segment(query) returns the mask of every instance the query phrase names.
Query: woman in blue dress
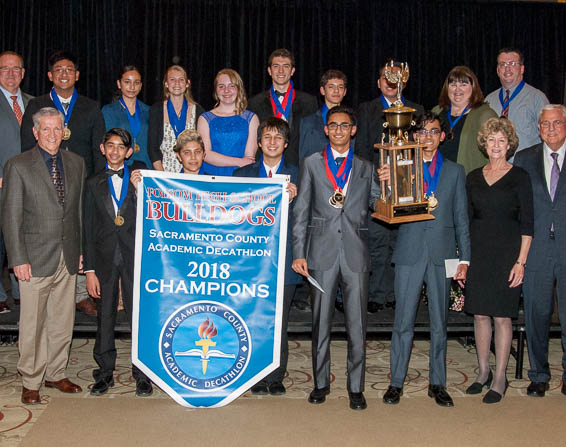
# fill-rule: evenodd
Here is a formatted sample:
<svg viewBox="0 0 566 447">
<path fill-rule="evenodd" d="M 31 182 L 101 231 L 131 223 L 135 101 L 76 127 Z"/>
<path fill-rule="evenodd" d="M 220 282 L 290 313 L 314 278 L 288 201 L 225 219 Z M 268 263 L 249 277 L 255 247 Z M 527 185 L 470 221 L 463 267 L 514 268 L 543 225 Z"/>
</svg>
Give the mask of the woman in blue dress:
<svg viewBox="0 0 566 447">
<path fill-rule="evenodd" d="M 122 128 L 127 130 L 132 134 L 134 153 L 127 161 L 127 165 L 136 169 L 151 169 L 152 167 L 148 152 L 148 138 L 149 106 L 137 99 L 142 87 L 141 73 L 134 65 L 126 65 L 121 70 L 117 85 L 119 92 L 115 101 L 110 104 L 105 105 L 102 109 L 102 113 L 105 121 L 106 131 L 115 128 Z"/>
<path fill-rule="evenodd" d="M 206 161 L 203 165 L 203 171 L 211 175 L 231 176 L 235 169 L 255 162 L 255 156 L 257 149 L 257 129 L 259 125 L 259 119 L 253 112 L 246 110 L 247 100 L 242 80 L 238 73 L 231 69 L 224 69 L 218 72 L 214 82 L 214 97 L 217 103 L 213 109 L 201 115 L 198 121 L 197 129 L 205 145 L 206 151 Z"/>
</svg>

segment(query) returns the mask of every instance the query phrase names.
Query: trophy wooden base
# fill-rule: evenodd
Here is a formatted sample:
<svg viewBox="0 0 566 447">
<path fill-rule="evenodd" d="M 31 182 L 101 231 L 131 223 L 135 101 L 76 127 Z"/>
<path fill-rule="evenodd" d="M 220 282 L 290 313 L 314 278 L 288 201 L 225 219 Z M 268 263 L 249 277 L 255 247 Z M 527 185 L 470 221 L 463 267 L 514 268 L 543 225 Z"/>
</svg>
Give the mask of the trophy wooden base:
<svg viewBox="0 0 566 447">
<path fill-rule="evenodd" d="M 429 206 L 428 201 L 420 202 L 413 202 L 405 204 L 398 204 L 394 205 L 378 199 L 376 202 L 376 211 L 371 216 L 377 219 L 392 224 L 396 224 L 419 221 L 430 220 L 435 219 L 435 217 L 429 213 Z"/>
</svg>

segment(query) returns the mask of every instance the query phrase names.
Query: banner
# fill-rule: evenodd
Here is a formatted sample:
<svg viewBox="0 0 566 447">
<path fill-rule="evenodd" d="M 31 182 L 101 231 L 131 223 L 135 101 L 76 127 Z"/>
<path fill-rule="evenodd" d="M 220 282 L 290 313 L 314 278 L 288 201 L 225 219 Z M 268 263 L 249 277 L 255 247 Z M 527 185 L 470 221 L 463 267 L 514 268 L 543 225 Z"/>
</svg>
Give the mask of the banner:
<svg viewBox="0 0 566 447">
<path fill-rule="evenodd" d="M 156 384 L 181 405 L 192 407 L 216 407 L 226 405 L 279 366 L 281 319 L 282 314 L 288 208 L 287 175 L 264 179 L 203 176 L 167 173 L 156 171 L 143 171 L 143 178 L 138 187 L 136 247 L 132 333 L 132 361 Z"/>
</svg>

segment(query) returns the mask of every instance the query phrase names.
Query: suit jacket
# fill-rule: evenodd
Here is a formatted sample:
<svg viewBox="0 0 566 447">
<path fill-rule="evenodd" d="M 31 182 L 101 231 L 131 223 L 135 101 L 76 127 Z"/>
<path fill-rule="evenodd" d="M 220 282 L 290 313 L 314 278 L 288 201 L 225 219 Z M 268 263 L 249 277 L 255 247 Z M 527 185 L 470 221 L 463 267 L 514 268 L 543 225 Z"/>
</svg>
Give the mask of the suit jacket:
<svg viewBox="0 0 566 447">
<path fill-rule="evenodd" d="M 466 191 L 466 176 L 463 166 L 444 159 L 435 195 L 439 203 L 438 207 L 430 213 L 435 216 L 435 220 L 419 221 L 400 225 L 395 249 L 392 259 L 393 264 L 414 265 L 418 259 L 418 255 L 427 248 L 432 261 L 436 265 L 444 265 L 444 259 L 456 258 L 456 251 L 458 247 L 460 260 L 470 261 L 470 245 L 468 211 L 468 205 Z"/>
<path fill-rule="evenodd" d="M 302 283 L 302 277 L 292 270 L 291 266 L 293 257 L 292 254 L 291 226 L 294 204 L 293 200 L 289 205 L 287 235 L 285 270 L 285 284 L 297 284 Z M 258 161 L 254 163 L 240 168 L 234 171 L 233 176 L 236 177 L 260 177 L 260 162 Z M 289 175 L 292 183 L 297 184 L 298 170 L 296 166 L 287 164 L 284 159 L 284 162 L 281 168 L 281 174 Z"/>
<path fill-rule="evenodd" d="M 535 271 L 544 268 L 546 259 L 551 252 L 550 245 L 557 245 L 559 253 L 566 253 L 566 175 L 560 175 L 554 201 L 552 201 L 548 189 L 544 169 L 544 142 L 522 150 L 515 155 L 514 164 L 526 170 L 530 176 L 533 193 L 534 217 L 534 234 L 527 261 L 527 271 Z M 551 241 L 548 236 L 553 223 L 554 225 L 555 240 Z"/>
<path fill-rule="evenodd" d="M 356 146 L 355 153 L 361 157 L 373 162 L 376 167 L 379 164 L 377 152 L 374 148 L 374 144 L 381 143 L 383 133 L 387 131 L 382 127 L 385 121 L 385 117 L 383 111 L 383 106 L 379 97 L 370 101 L 362 103 L 358 109 L 358 129 L 356 135 Z M 425 112 L 422 105 L 417 104 L 407 100 L 406 106 L 416 109 L 413 115 L 415 117 Z"/>
<path fill-rule="evenodd" d="M 56 191 L 44 160 L 37 146 L 9 160 L 5 167 L 2 196 L 2 225 L 8 256 L 9 267 L 31 263 L 32 275 L 38 277 L 50 276 L 54 274 L 59 263 L 59 255 L 62 249 L 67 268 L 70 274 L 76 274 L 79 266 L 79 257 L 82 252 L 81 241 L 82 220 L 81 215 L 83 188 L 86 170 L 84 162 L 78 155 L 65 151 L 61 151 L 64 172 L 65 202 L 63 206 L 59 205 Z"/>
<path fill-rule="evenodd" d="M 124 225 L 116 226 L 114 222 L 115 213 L 107 175 L 104 170 L 88 178 L 85 185 L 83 216 L 84 225 L 83 240 L 84 254 L 83 259 L 85 271 L 94 270 L 101 281 L 105 281 L 111 274 L 114 267 L 115 254 L 118 246 L 124 267 L 133 271 L 135 244 L 136 218 L 136 194 L 134 186 L 129 183 L 126 197 L 120 208 L 120 215 L 124 217 Z"/>
<path fill-rule="evenodd" d="M 299 156 L 299 146 L 300 122 L 303 117 L 316 112 L 318 105 L 315 97 L 307 93 L 295 90 L 295 98 L 291 110 L 291 115 L 288 123 L 291 129 L 290 141 L 285 153 L 286 163 L 298 166 Z M 249 100 L 248 109 L 258 115 L 260 122 L 270 117 L 274 116 L 270 98 L 270 91 L 268 90 L 254 96 Z"/>
<path fill-rule="evenodd" d="M 20 130 L 20 126 L 14 113 L 11 105 L 3 94 L 0 94 L 0 134 L 2 137 L 0 143 L 0 178 L 3 178 L 3 171 L 5 163 L 11 158 L 21 152 Z M 30 101 L 34 97 L 23 92 L 22 93 L 22 97 L 25 109 Z"/>
<path fill-rule="evenodd" d="M 369 272 L 368 229 L 368 207 L 379 197 L 379 187 L 373 176 L 373 168 L 371 163 L 356 156 L 354 158 L 344 205 L 342 209 L 333 208 L 328 201 L 333 193 L 333 188 L 326 175 L 323 151 L 302 160 L 299 173 L 298 194 L 294 207 L 292 228 L 293 236 L 293 259 L 305 258 L 309 269 L 321 271 L 329 270 L 338 257 L 340 246 L 344 248 L 347 264 L 353 272 Z"/>
<path fill-rule="evenodd" d="M 62 140 L 61 149 L 71 151 L 81 156 L 85 161 L 88 176 L 104 167 L 105 161 L 100 152 L 99 148 L 105 132 L 105 122 L 97 102 L 79 94 L 68 125 L 72 133 L 68 140 Z M 22 152 L 33 148 L 36 142 L 32 131 L 33 125 L 32 115 L 43 107 L 55 107 L 49 94 L 45 94 L 30 101 L 25 111 L 21 128 L 21 146 Z"/>
</svg>

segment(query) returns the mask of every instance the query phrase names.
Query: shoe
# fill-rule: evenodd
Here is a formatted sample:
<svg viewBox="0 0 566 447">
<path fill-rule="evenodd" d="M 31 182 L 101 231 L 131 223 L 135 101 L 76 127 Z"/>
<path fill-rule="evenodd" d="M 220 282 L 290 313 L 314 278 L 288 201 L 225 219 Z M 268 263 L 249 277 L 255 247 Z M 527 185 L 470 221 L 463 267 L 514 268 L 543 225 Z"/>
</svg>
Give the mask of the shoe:
<svg viewBox="0 0 566 447">
<path fill-rule="evenodd" d="M 373 302 L 369 302 L 368 305 L 367 309 L 368 313 L 376 313 L 384 309 L 384 306 L 380 303 Z"/>
<path fill-rule="evenodd" d="M 485 395 L 482 400 L 483 403 L 488 404 L 499 403 L 504 396 L 509 385 L 509 383 L 506 378 L 505 384 L 505 388 L 503 394 L 500 394 L 500 393 L 490 389 Z"/>
<path fill-rule="evenodd" d="M 561 393 L 565 395 L 566 395 L 566 384 L 564 382 L 564 380 L 561 388 Z"/>
<path fill-rule="evenodd" d="M 251 387 L 251 393 L 254 395 L 265 395 L 269 394 L 269 388 L 267 384 L 263 382 L 260 382 Z"/>
<path fill-rule="evenodd" d="M 428 390 L 428 396 L 434 398 L 436 403 L 440 406 L 447 407 L 453 407 L 454 403 L 452 399 L 444 387 L 439 385 L 429 385 Z"/>
<path fill-rule="evenodd" d="M 86 298 L 77 303 L 76 304 L 76 310 L 90 316 L 97 316 L 97 314 L 96 305 L 92 299 L 88 298 Z"/>
<path fill-rule="evenodd" d="M 527 388 L 527 395 L 533 397 L 544 397 L 545 395 L 545 390 L 546 392 L 549 388 L 549 383 L 547 382 L 535 382 L 531 381 L 530 385 Z"/>
<path fill-rule="evenodd" d="M 147 397 L 152 395 L 153 391 L 152 383 L 151 382 L 148 378 L 144 377 L 143 377 L 136 380 L 136 396 L 141 397 Z"/>
<path fill-rule="evenodd" d="M 362 392 L 355 393 L 351 392 L 348 392 L 349 398 L 349 405 L 351 409 L 356 410 L 363 410 L 367 408 L 367 405 L 366 400 Z"/>
<path fill-rule="evenodd" d="M 16 306 L 20 306 L 20 299 L 13 299 L 14 305 Z"/>
<path fill-rule="evenodd" d="M 343 302 L 336 301 L 335 304 L 335 309 L 341 313 L 344 313 L 344 306 Z"/>
<path fill-rule="evenodd" d="M 7 313 L 8 313 L 11 311 L 6 302 L 5 301 L 1 301 L 3 302 L 0 302 L 0 314 Z"/>
<path fill-rule="evenodd" d="M 78 393 L 82 392 L 82 388 L 80 386 L 73 383 L 67 378 L 65 378 L 58 381 L 45 381 L 45 386 L 48 388 L 55 388 L 64 393 Z"/>
<path fill-rule="evenodd" d="M 482 391 L 484 387 L 489 388 L 492 382 L 493 378 L 493 374 L 491 370 L 490 369 L 487 380 L 483 384 L 479 382 L 475 382 L 470 385 L 466 390 L 466 394 L 473 395 L 480 394 Z"/>
<path fill-rule="evenodd" d="M 293 302 L 293 307 L 300 311 L 307 311 L 309 308 L 309 303 L 306 301 L 300 300 L 298 300 Z"/>
<path fill-rule="evenodd" d="M 394 310 L 396 307 L 396 302 L 394 301 L 388 301 L 390 302 L 386 302 L 384 306 L 385 308 L 392 309 Z"/>
<path fill-rule="evenodd" d="M 109 388 L 113 387 L 115 383 L 113 377 L 110 377 L 106 378 L 102 378 L 96 381 L 92 388 L 91 387 L 90 393 L 91 395 L 100 396 L 105 394 L 108 392 Z"/>
<path fill-rule="evenodd" d="M 39 391 L 37 390 L 31 390 L 24 387 L 23 386 L 22 393 L 21 401 L 23 404 L 30 405 L 35 405 L 40 403 L 40 398 Z"/>
<path fill-rule="evenodd" d="M 282 382 L 274 382 L 269 385 L 269 393 L 272 395 L 283 395 L 286 393 L 286 389 Z"/>
<path fill-rule="evenodd" d="M 386 392 L 383 396 L 383 402 L 387 404 L 397 404 L 400 402 L 400 398 L 403 394 L 403 389 L 398 387 L 390 386 L 389 386 Z"/>
<path fill-rule="evenodd" d="M 312 404 L 320 404 L 325 402 L 326 398 L 326 396 L 330 393 L 330 389 L 329 387 L 325 387 L 323 388 L 314 388 L 310 394 L 308 398 L 308 402 Z"/>
</svg>

